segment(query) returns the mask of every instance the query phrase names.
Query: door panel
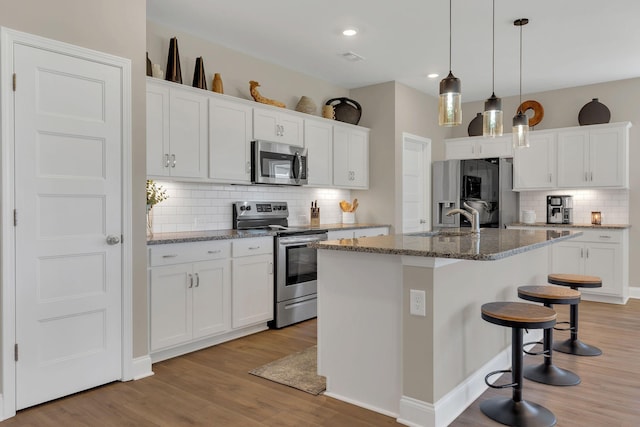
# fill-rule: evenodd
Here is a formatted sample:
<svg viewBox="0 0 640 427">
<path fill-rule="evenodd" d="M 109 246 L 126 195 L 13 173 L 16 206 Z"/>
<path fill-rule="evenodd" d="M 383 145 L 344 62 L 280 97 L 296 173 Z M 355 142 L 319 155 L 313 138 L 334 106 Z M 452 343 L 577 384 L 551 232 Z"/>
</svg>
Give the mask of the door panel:
<svg viewBox="0 0 640 427">
<path fill-rule="evenodd" d="M 15 93 L 15 205 L 18 221 L 15 231 L 16 257 L 16 338 L 19 348 L 19 359 L 16 365 L 16 388 L 17 410 L 115 380 L 121 377 L 121 245 L 107 245 L 106 238 L 109 234 L 120 236 L 122 232 L 121 204 L 122 78 L 120 68 L 15 43 L 14 57 L 16 74 L 20 83 Z"/>
</svg>

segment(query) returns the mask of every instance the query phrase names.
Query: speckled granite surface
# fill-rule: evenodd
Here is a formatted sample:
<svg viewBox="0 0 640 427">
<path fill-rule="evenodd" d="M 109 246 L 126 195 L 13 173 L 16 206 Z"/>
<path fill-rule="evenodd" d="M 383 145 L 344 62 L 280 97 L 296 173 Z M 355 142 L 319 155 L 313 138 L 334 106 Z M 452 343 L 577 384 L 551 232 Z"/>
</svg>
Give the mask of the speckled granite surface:
<svg viewBox="0 0 640 427">
<path fill-rule="evenodd" d="M 475 260 L 496 260 L 549 245 L 555 242 L 581 235 L 581 231 L 488 229 L 481 230 L 479 235 L 456 229 L 447 230 L 444 234 L 424 237 L 408 234 L 402 234 L 354 239 L 347 239 L 317 242 L 311 244 L 310 246 L 322 249 L 398 255 Z"/>
<path fill-rule="evenodd" d="M 542 222 L 538 222 L 531 224 L 520 222 L 517 223 L 509 224 L 509 226 L 526 227 L 554 228 L 559 228 L 563 229 L 572 228 L 581 228 L 604 229 L 626 229 L 631 228 L 631 224 L 605 224 L 601 225 L 585 224 L 550 224 Z"/>
<path fill-rule="evenodd" d="M 153 237 L 147 239 L 147 245 L 152 245 L 194 242 L 201 241 L 220 240 L 271 236 L 275 236 L 276 232 L 271 230 L 262 229 L 250 230 L 240 230 L 228 229 L 226 230 L 217 230 L 184 232 L 160 233 L 154 233 Z M 378 227 L 388 227 L 388 225 L 361 223 L 356 224 L 323 224 L 312 228 L 332 230 L 344 230 Z"/>
</svg>

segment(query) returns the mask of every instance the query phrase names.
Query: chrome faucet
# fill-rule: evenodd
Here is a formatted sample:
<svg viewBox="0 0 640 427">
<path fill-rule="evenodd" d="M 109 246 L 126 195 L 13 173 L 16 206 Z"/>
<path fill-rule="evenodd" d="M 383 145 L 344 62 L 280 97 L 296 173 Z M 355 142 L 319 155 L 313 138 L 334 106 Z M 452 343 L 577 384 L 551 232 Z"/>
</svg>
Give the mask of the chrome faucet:
<svg viewBox="0 0 640 427">
<path fill-rule="evenodd" d="M 456 214 L 460 214 L 465 216 L 471 223 L 471 228 L 474 233 L 480 233 L 479 224 L 480 223 L 479 216 L 479 212 L 475 209 L 470 206 L 464 201 L 463 205 L 468 211 L 468 212 L 462 209 L 452 209 L 445 215 L 450 216 Z"/>
</svg>

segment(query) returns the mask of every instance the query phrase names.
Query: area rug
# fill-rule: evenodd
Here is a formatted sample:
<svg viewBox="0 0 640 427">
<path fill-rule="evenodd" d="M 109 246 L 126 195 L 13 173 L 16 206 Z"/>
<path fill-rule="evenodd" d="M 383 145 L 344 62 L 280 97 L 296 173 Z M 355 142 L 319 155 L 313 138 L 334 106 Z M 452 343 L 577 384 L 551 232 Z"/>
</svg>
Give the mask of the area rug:
<svg viewBox="0 0 640 427">
<path fill-rule="evenodd" d="M 317 347 L 313 346 L 305 350 L 292 354 L 249 371 L 249 373 L 269 380 L 295 388 L 306 392 L 315 395 L 322 393 L 326 388 L 326 381 L 325 377 L 317 375 Z"/>
</svg>

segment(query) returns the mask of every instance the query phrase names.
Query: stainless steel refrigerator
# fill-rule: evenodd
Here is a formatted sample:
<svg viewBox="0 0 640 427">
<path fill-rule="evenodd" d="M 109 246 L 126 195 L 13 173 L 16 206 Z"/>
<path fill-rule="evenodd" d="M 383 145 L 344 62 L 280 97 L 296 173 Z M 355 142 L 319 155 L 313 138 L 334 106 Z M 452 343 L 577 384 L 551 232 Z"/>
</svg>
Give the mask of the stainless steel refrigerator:
<svg viewBox="0 0 640 427">
<path fill-rule="evenodd" d="M 513 191 L 513 164 L 511 159 L 488 158 L 486 159 L 452 160 L 434 162 L 432 166 L 432 193 L 433 201 L 432 208 L 433 228 L 470 226 L 469 222 L 460 215 L 446 216 L 448 212 L 453 209 L 462 207 L 465 202 L 480 212 L 480 227 L 501 228 L 518 220 L 518 193 Z"/>
</svg>

